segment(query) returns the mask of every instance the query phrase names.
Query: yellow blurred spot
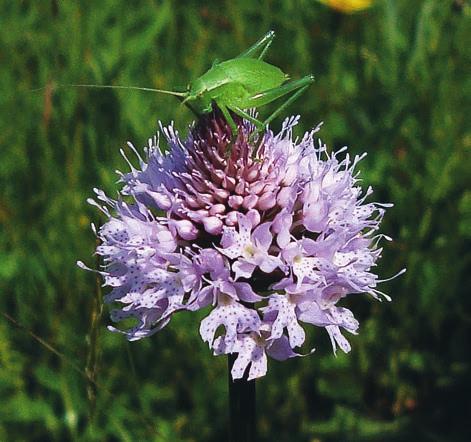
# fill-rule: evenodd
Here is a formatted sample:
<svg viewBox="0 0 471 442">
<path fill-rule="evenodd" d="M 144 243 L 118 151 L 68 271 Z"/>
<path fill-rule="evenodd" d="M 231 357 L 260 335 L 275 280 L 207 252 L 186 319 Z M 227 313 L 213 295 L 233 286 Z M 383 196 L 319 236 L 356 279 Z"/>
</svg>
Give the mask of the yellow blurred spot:
<svg viewBox="0 0 471 442">
<path fill-rule="evenodd" d="M 176 431 L 179 432 L 187 425 L 188 418 L 185 416 L 180 416 L 178 417 L 177 417 L 174 424 L 175 428 Z"/>
<path fill-rule="evenodd" d="M 322 3 L 328 6 L 341 12 L 349 14 L 357 12 L 368 8 L 373 4 L 374 0 L 318 0 Z"/>
<path fill-rule="evenodd" d="M 88 217 L 82 214 L 82 215 L 79 216 L 79 225 L 82 227 L 88 226 L 90 221 Z"/>
<path fill-rule="evenodd" d="M 11 212 L 7 206 L 1 201 L 0 202 L 0 223 L 4 223 L 5 222 L 9 219 L 11 218 Z"/>
</svg>

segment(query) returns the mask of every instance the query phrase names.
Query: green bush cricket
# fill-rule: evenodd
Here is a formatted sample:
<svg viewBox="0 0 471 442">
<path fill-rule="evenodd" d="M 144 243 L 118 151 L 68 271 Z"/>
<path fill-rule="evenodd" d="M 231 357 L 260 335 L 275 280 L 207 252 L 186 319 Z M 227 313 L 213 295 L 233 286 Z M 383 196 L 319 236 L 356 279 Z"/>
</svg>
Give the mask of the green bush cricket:
<svg viewBox="0 0 471 442">
<path fill-rule="evenodd" d="M 309 75 L 301 79 L 285 83 L 289 78 L 279 68 L 263 61 L 263 57 L 274 39 L 275 33 L 271 30 L 255 44 L 236 58 L 221 62 L 215 62 L 209 70 L 190 84 L 183 102 L 190 105 L 197 114 L 211 113 L 213 102 L 220 108 L 231 128 L 233 135 L 237 133 L 237 127 L 228 110 L 254 123 L 258 130 L 262 129 L 305 91 L 314 80 L 313 76 Z M 292 92 L 294 92 L 284 103 L 263 122 L 258 120 L 247 113 L 245 109 L 256 108 L 269 103 Z"/>
<path fill-rule="evenodd" d="M 189 83 L 186 91 L 181 92 L 141 87 L 83 84 L 69 85 L 76 87 L 130 89 L 157 92 L 177 96 L 199 117 L 212 111 L 214 104 L 220 109 L 231 128 L 234 137 L 237 133 L 237 126 L 230 111 L 252 122 L 259 132 L 305 91 L 314 80 L 313 75 L 308 75 L 298 80 L 288 81 L 289 77 L 277 67 L 262 60 L 275 37 L 274 31 L 269 31 L 259 41 L 235 58 L 223 62 L 215 61 L 210 69 L 200 77 Z M 293 94 L 267 118 L 262 122 L 246 112 L 247 109 L 260 107 L 291 93 Z"/>
</svg>

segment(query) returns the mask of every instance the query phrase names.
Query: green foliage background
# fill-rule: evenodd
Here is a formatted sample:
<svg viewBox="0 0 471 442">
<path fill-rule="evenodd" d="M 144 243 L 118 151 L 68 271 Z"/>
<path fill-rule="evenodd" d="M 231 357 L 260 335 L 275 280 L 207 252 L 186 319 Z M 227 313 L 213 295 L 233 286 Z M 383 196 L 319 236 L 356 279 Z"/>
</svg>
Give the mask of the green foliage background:
<svg viewBox="0 0 471 442">
<path fill-rule="evenodd" d="M 267 58 L 295 78 L 313 72 L 317 81 L 289 111 L 303 115 L 298 134 L 324 120 L 321 136 L 333 148 L 349 145 L 353 153 L 369 152 L 361 167 L 364 184 L 374 185 L 376 200 L 396 203 L 386 216 L 383 231 L 396 239 L 388 245 L 378 271 L 384 278 L 407 266 L 408 274 L 382 286 L 395 300 L 381 305 L 364 295 L 348 302 L 361 321 L 360 335 L 352 338 L 352 354 L 333 357 L 326 333 L 311 332 L 317 351 L 313 357 L 279 363 L 271 361 L 268 375 L 258 383 L 258 424 L 261 441 L 470 441 L 469 415 L 471 387 L 469 350 L 471 323 L 469 266 L 471 262 L 470 114 L 471 8 L 466 1 L 430 0 L 378 0 L 371 10 L 345 17 L 311 0 L 172 1 L 168 0 L 36 1 L 2 1 L 0 19 L 0 308 L 25 328 L 0 315 L 0 441 L 122 440 L 127 441 L 220 441 L 226 438 L 227 411 L 226 360 L 212 356 L 197 334 L 199 318 L 181 313 L 165 330 L 150 339 L 130 344 L 106 330 L 107 312 L 102 312 L 94 276 L 75 267 L 78 258 L 93 266 L 94 238 L 88 224 L 99 221 L 98 213 L 84 202 L 95 186 L 114 194 L 118 188 L 114 170 L 128 168 L 118 152 L 128 139 L 141 147 L 156 130 L 158 118 L 165 124 L 173 119 L 183 133 L 192 116 L 171 97 L 133 91 L 50 89 L 54 83 L 98 83 L 173 88 L 203 73 L 215 58 L 231 58 L 269 29 L 275 29 L 278 36 Z M 62 353 L 59 357 L 32 336 L 40 337 Z M 45 91 L 29 92 L 47 84 Z M 98 383 L 95 387 L 80 371 Z"/>
</svg>

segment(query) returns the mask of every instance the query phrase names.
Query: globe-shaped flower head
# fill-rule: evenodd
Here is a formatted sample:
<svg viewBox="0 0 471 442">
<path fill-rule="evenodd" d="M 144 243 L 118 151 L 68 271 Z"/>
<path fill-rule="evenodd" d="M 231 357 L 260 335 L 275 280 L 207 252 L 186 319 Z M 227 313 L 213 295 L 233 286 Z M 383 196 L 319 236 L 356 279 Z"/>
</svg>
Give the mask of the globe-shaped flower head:
<svg viewBox="0 0 471 442">
<path fill-rule="evenodd" d="M 292 130 L 299 118 L 288 118 L 277 136 L 268 130 L 259 136 L 250 123 L 236 118 L 239 133 L 235 139 L 225 119 L 217 111 L 200 120 L 186 139 L 181 139 L 173 127 L 161 128 L 168 147 L 163 150 L 158 137 L 151 138 L 143 160 L 131 144 L 139 160 L 139 169 L 132 166 L 129 173 L 121 174 L 122 198 L 117 201 L 109 199 L 102 191 L 96 190 L 98 205 L 109 220 L 96 232 L 101 242 L 96 252 L 103 257 L 104 267 L 100 271 L 106 285 L 113 287 L 105 301 L 119 306 L 110 313 L 114 322 L 134 317 L 136 326 L 124 331 L 110 327 L 125 334 L 130 341 L 151 335 L 168 324 L 174 314 L 182 310 L 193 311 L 209 307 L 208 315 L 200 323 L 200 335 L 216 354 L 237 353 L 237 358 L 232 369 L 232 378 L 241 378 L 247 370 L 249 380 L 266 374 L 268 356 L 278 360 L 299 356 L 298 349 L 305 343 L 305 325 L 325 328 L 334 347 L 349 353 L 350 346 L 343 332 L 356 333 L 359 325 L 351 311 L 337 305 L 348 294 L 367 293 L 378 299 L 385 295 L 376 289 L 379 279 L 371 270 L 381 253 L 378 242 L 382 237 L 377 231 L 387 205 L 364 201 L 373 192 L 369 187 L 364 193 L 359 186 L 355 168 L 361 157 L 350 158 L 344 149 L 329 156 L 325 146 L 315 137 L 318 128 L 293 141 Z"/>
</svg>

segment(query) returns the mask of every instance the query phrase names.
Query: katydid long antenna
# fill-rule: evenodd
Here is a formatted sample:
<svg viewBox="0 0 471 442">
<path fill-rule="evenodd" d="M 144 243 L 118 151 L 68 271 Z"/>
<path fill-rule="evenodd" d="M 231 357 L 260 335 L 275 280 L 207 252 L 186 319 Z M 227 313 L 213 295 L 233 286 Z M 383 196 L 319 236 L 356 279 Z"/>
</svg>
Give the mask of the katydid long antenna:
<svg viewBox="0 0 471 442">
<path fill-rule="evenodd" d="M 178 92 L 160 89 L 151 88 L 134 86 L 110 85 L 84 84 L 57 84 L 52 87 L 55 88 L 62 88 L 66 87 L 85 88 L 115 89 L 120 89 L 137 90 L 149 92 L 155 92 L 184 98 L 188 94 L 184 92 Z M 43 90 L 48 86 L 46 86 L 39 88 L 31 90 L 34 92 Z"/>
</svg>

